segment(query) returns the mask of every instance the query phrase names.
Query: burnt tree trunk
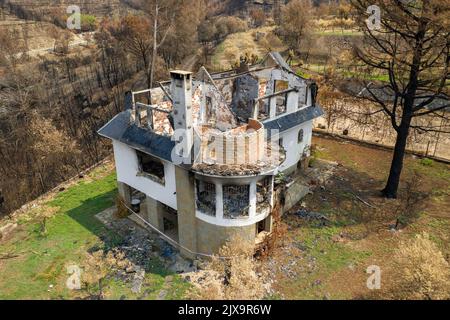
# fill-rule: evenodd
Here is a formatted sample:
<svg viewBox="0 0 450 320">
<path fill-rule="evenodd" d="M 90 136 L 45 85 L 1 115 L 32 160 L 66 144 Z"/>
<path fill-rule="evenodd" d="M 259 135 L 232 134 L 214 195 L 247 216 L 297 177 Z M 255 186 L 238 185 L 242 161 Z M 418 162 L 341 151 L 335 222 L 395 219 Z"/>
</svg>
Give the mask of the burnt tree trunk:
<svg viewBox="0 0 450 320">
<path fill-rule="evenodd" d="M 403 169 L 404 159 L 410 127 L 411 121 L 411 116 L 405 115 L 401 125 L 400 126 L 397 133 L 397 137 L 389 176 L 386 187 L 382 192 L 385 197 L 388 198 L 393 199 L 397 198 L 398 189 L 399 187 L 401 174 Z"/>
<path fill-rule="evenodd" d="M 398 198 L 397 197 L 404 160 L 407 142 L 414 110 L 416 96 L 419 83 L 419 77 L 421 62 L 423 55 L 424 38 L 426 34 L 426 26 L 428 22 L 424 19 L 419 24 L 415 39 L 414 52 L 409 75 L 409 83 L 405 97 L 402 116 L 402 120 L 400 126 L 396 128 L 397 134 L 397 138 L 390 173 L 386 187 L 382 192 L 385 197 L 392 199 Z M 392 116 L 394 123 L 395 121 L 395 107 Z"/>
</svg>

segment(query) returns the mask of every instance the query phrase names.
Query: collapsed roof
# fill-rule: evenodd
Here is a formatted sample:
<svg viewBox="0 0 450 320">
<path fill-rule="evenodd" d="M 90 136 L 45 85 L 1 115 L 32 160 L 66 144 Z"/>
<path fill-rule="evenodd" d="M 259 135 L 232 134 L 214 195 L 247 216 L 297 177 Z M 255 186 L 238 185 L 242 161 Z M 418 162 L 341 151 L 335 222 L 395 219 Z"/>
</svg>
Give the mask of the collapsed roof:
<svg viewBox="0 0 450 320">
<path fill-rule="evenodd" d="M 271 137 L 270 133 L 262 135 L 262 130 L 275 130 L 283 132 L 323 115 L 323 111 L 315 102 L 317 87 L 314 82 L 298 76 L 283 59 L 279 53 L 271 53 L 259 64 L 251 66 L 243 65 L 237 70 L 210 74 L 203 66 L 191 81 L 190 73 L 182 71 L 172 71 L 172 81 L 158 83 L 160 87 L 128 94 L 126 101 L 126 111 L 119 114 L 98 131 L 101 136 L 124 143 L 131 147 L 172 163 L 172 151 L 176 145 L 173 133 L 181 126 L 193 130 L 193 138 L 208 146 L 208 141 L 221 139 L 226 140 L 242 137 L 248 141 L 247 149 L 242 156 L 239 150 L 229 150 L 223 152 L 233 152 L 235 161 L 239 158 L 239 162 L 235 168 L 224 160 L 210 159 L 203 155 L 195 158 L 200 162 L 193 164 L 196 169 L 210 173 L 215 172 L 215 166 L 222 166 L 220 172 L 228 171 L 227 175 L 254 174 L 279 165 L 262 156 L 262 138 L 266 140 Z M 190 79 L 185 89 L 177 82 L 176 77 Z M 257 153 L 259 158 L 251 160 L 251 153 Z M 253 150 L 255 144 L 259 144 L 259 148 Z M 225 164 L 229 170 L 223 170 Z"/>
</svg>

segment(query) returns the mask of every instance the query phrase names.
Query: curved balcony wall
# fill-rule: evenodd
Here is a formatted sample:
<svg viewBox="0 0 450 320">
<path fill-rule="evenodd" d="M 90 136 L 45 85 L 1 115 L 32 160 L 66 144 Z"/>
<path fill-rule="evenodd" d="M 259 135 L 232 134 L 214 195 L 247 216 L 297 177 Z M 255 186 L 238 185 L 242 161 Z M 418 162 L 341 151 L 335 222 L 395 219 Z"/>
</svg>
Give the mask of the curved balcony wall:
<svg viewBox="0 0 450 320">
<path fill-rule="evenodd" d="M 225 132 L 213 129 L 207 126 L 200 126 L 195 128 L 195 137 L 198 148 L 196 151 L 196 164 L 213 164 L 218 166 L 223 165 L 240 165 L 247 166 L 256 165 L 262 162 L 266 155 L 265 131 L 263 125 L 258 121 L 254 120 L 250 120 L 248 124 Z"/>
<path fill-rule="evenodd" d="M 210 224 L 226 227 L 240 227 L 255 224 L 267 218 L 271 213 L 273 206 L 273 188 L 274 180 L 273 176 L 236 177 L 228 178 L 213 177 L 199 174 L 196 174 L 195 178 L 196 190 L 196 217 L 201 220 Z"/>
</svg>

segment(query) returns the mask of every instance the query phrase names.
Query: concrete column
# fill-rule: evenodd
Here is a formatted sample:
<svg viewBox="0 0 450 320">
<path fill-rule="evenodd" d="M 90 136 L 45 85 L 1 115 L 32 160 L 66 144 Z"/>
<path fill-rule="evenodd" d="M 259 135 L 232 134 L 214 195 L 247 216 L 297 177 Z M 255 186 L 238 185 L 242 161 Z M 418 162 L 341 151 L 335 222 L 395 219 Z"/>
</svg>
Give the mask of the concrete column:
<svg viewBox="0 0 450 320">
<path fill-rule="evenodd" d="M 216 218 L 219 220 L 223 220 L 224 216 L 223 203 L 223 185 L 219 183 L 217 183 L 216 186 Z"/>
<path fill-rule="evenodd" d="M 156 200 L 152 198 L 147 196 L 146 201 L 146 212 L 144 218 L 153 226 L 159 230 L 159 231 L 164 232 L 164 211 L 161 204 Z"/>
<path fill-rule="evenodd" d="M 261 102 L 256 102 L 254 106 L 253 113 L 253 119 L 258 119 L 259 115 L 259 105 L 260 107 L 259 103 Z"/>
<path fill-rule="evenodd" d="M 175 168 L 175 175 L 177 195 L 178 215 L 178 225 L 179 241 L 180 245 L 188 249 L 193 252 L 197 252 L 197 224 L 195 200 L 195 196 L 194 179 L 187 170 L 186 170 L 177 166 Z M 185 250 L 181 249 L 181 255 L 189 259 L 195 259 L 195 255 Z"/>
<path fill-rule="evenodd" d="M 298 98 L 299 96 L 297 92 L 293 91 L 287 94 L 287 113 L 291 113 L 297 111 L 298 109 Z"/>
<path fill-rule="evenodd" d="M 251 219 L 256 216 L 257 199 L 256 192 L 257 194 L 257 190 L 256 181 L 252 181 L 250 185 L 249 200 L 249 205 L 250 203 L 249 210 L 249 218 Z"/>
<path fill-rule="evenodd" d="M 310 86 L 307 86 L 306 93 L 306 106 L 310 106 L 312 105 L 312 101 L 311 90 Z"/>
<path fill-rule="evenodd" d="M 269 108 L 270 118 L 272 118 L 276 117 L 276 101 L 277 101 L 276 97 L 273 97 L 269 99 Z"/>
<path fill-rule="evenodd" d="M 153 130 L 153 109 L 151 107 L 147 107 L 147 125 L 150 130 Z"/>
<path fill-rule="evenodd" d="M 171 72 L 171 92 L 173 100 L 173 109 L 174 129 L 184 134 L 182 139 L 176 142 L 178 147 L 180 146 L 182 150 L 182 154 L 177 154 L 185 160 L 190 160 L 193 143 L 193 127 L 192 104 L 192 73 L 186 71 L 176 70 Z"/>
<path fill-rule="evenodd" d="M 270 204 L 272 208 L 274 207 L 275 203 L 274 204 L 275 200 L 275 190 L 274 192 L 275 184 L 275 176 L 272 176 L 271 179 L 271 193 Z"/>
<path fill-rule="evenodd" d="M 131 187 L 130 187 L 126 184 L 118 181 L 117 183 L 119 195 L 121 196 L 126 205 L 130 207 L 131 205 Z"/>
<path fill-rule="evenodd" d="M 266 218 L 265 223 L 265 231 L 271 233 L 273 230 L 273 219 L 272 215 L 270 215 Z"/>
</svg>

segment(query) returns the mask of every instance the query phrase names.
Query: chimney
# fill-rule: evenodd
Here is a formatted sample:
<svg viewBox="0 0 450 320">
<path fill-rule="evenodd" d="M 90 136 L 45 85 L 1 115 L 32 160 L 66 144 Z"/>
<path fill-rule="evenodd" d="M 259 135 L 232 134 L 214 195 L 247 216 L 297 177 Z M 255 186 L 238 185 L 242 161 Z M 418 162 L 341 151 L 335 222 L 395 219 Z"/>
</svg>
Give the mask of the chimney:
<svg viewBox="0 0 450 320">
<path fill-rule="evenodd" d="M 191 152 L 193 145 L 193 127 L 192 104 L 192 72 L 176 70 L 171 72 L 171 93 L 173 101 L 173 120 L 174 130 L 181 132 L 183 138 L 178 140 L 176 144 L 182 144 L 183 154 L 178 155 L 186 158 L 191 157 Z"/>
<path fill-rule="evenodd" d="M 136 112 L 134 103 L 134 99 L 132 91 L 127 91 L 125 94 L 124 104 L 125 108 L 125 112 L 126 111 L 130 110 L 131 112 L 130 122 L 133 123 L 137 122 L 136 121 Z"/>
<path fill-rule="evenodd" d="M 125 94 L 125 101 L 124 99 L 125 110 L 132 110 L 134 106 L 133 97 L 133 95 L 131 91 L 127 91 Z"/>
</svg>

